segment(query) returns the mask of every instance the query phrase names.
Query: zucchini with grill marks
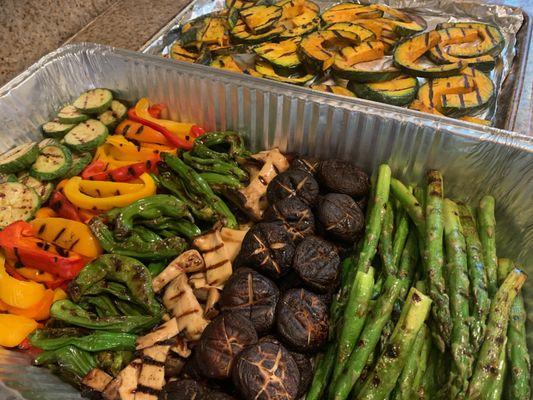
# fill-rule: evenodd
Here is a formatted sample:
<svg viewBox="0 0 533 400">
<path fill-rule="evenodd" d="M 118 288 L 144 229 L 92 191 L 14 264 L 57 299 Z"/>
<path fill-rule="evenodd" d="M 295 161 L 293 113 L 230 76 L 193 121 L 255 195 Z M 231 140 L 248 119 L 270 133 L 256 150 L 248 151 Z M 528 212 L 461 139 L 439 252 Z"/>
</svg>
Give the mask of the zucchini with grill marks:
<svg viewBox="0 0 533 400">
<path fill-rule="evenodd" d="M 111 91 L 107 89 L 98 88 L 96 89 L 92 89 L 87 91 L 82 94 L 74 101 L 73 106 L 81 112 L 89 114 L 97 114 L 101 113 L 109 108 L 113 99 L 113 96 Z"/>
<path fill-rule="evenodd" d="M 472 115 L 489 106 L 493 101 L 495 94 L 494 84 L 486 74 L 473 68 L 466 68 L 461 75 L 454 76 L 430 80 L 420 87 L 417 99 L 423 106 L 423 108 L 414 103 L 413 108 L 423 111 L 443 114 L 453 116 Z"/>
<path fill-rule="evenodd" d="M 281 26 L 277 26 L 266 32 L 259 34 L 255 34 L 249 30 L 244 22 L 240 18 L 234 27 L 230 30 L 230 34 L 233 39 L 238 42 L 243 43 L 253 44 L 265 42 L 277 38 L 285 29 Z"/>
<path fill-rule="evenodd" d="M 394 52 L 394 62 L 397 67 L 412 75 L 422 77 L 433 78 L 449 76 L 457 74 L 461 69 L 465 67 L 464 63 L 460 62 L 435 66 L 427 66 L 417 62 L 425 53 L 439 44 L 441 40 L 440 34 L 436 31 L 431 31 L 409 38 L 398 44 Z"/>
<path fill-rule="evenodd" d="M 104 124 L 108 129 L 112 129 L 126 117 L 127 111 L 127 107 L 119 101 L 113 100 L 110 105 L 110 109 L 104 112 L 98 116 L 98 120 Z"/>
<path fill-rule="evenodd" d="M 72 105 L 66 105 L 58 112 L 57 119 L 61 124 L 76 124 L 83 121 L 89 119 L 89 116 L 80 112 L 77 108 Z"/>
<path fill-rule="evenodd" d="M 79 152 L 83 152 L 92 150 L 104 143 L 108 135 L 108 128 L 100 121 L 93 119 L 89 119 L 89 120 L 82 122 L 65 135 L 64 142 L 69 148 Z"/>
<path fill-rule="evenodd" d="M 358 97 L 378 102 L 399 106 L 403 106 L 411 103 L 416 96 L 418 89 L 418 81 L 415 77 L 407 76 L 400 76 L 389 81 L 374 83 L 362 83 L 350 82 L 348 87 L 355 92 Z"/>
<path fill-rule="evenodd" d="M 44 182 L 30 175 L 26 172 L 22 172 L 17 178 L 19 182 L 31 188 L 36 192 L 40 199 L 40 202 L 43 203 L 47 201 L 51 194 L 54 188 L 54 184 L 50 182 Z"/>
<path fill-rule="evenodd" d="M 274 80 L 281 82 L 302 85 L 312 80 L 315 76 L 311 74 L 302 73 L 300 74 L 297 73 L 286 76 L 281 75 L 276 72 L 272 65 L 267 62 L 258 59 L 255 66 L 255 70 L 249 70 L 247 71 L 250 75 Z"/>
<path fill-rule="evenodd" d="M 3 193 L 0 197 L 0 229 L 4 228 L 10 224 L 17 221 L 27 221 L 31 219 L 40 206 L 41 202 L 37 193 L 31 188 L 19 182 L 6 182 L 0 184 L 0 193 Z"/>
<path fill-rule="evenodd" d="M 441 38 L 440 43 L 428 51 L 427 55 L 431 60 L 437 64 L 446 64 L 459 63 L 480 69 L 484 71 L 489 71 L 493 69 L 495 65 L 495 59 L 490 55 L 485 55 L 469 58 L 461 58 L 453 56 L 448 53 L 450 45 L 456 44 L 473 43 L 479 38 L 479 33 L 477 29 L 452 27 L 439 30 L 437 30 Z"/>
<path fill-rule="evenodd" d="M 35 161 L 39 154 L 39 149 L 36 143 L 25 143 L 15 147 L 0 155 L 0 173 L 10 174 L 19 172 L 28 169 Z"/>
<path fill-rule="evenodd" d="M 65 178 L 70 178 L 79 174 L 91 163 L 92 157 L 91 153 L 86 152 L 81 154 L 73 153 L 72 156 L 72 164 L 70 168 L 65 175 Z"/>
<path fill-rule="evenodd" d="M 215 58 L 210 64 L 210 66 L 215 68 L 222 69 L 238 73 L 243 73 L 243 71 L 231 55 L 223 55 L 225 56 L 220 56 Z"/>
<path fill-rule="evenodd" d="M 286 40 L 278 43 L 267 43 L 258 45 L 253 48 L 253 51 L 260 57 L 269 62 L 277 68 L 287 70 L 293 70 L 301 67 L 302 64 L 298 55 L 297 52 L 298 45 L 296 41 L 292 40 Z"/>
<path fill-rule="evenodd" d="M 354 33 L 345 31 L 325 30 L 320 30 L 312 33 L 303 38 L 298 47 L 298 54 L 303 62 L 311 69 L 319 71 L 324 71 L 330 67 L 333 63 L 336 55 L 339 50 L 349 46 L 358 45 L 361 41 L 360 37 Z"/>
<path fill-rule="evenodd" d="M 251 33 L 260 34 L 268 31 L 272 29 L 282 15 L 282 7 L 274 5 L 258 5 L 239 10 L 240 17 L 243 21 Z"/>
<path fill-rule="evenodd" d="M 354 93 L 346 88 L 336 85 L 314 84 L 316 85 L 311 85 L 310 88 L 318 91 L 340 95 L 351 97 L 356 97 Z"/>
<path fill-rule="evenodd" d="M 67 133 L 77 125 L 75 124 L 68 124 L 62 123 L 57 119 L 44 123 L 42 126 L 43 135 L 47 137 L 53 138 L 60 139 Z"/>
<path fill-rule="evenodd" d="M 476 29 L 478 32 L 478 40 L 474 43 L 472 45 L 466 46 L 459 44 L 452 44 L 448 47 L 447 52 L 450 56 L 465 58 L 470 58 L 479 57 L 485 55 L 490 55 L 495 57 L 499 55 L 505 46 L 505 38 L 499 28 L 493 25 L 476 22 L 460 22 L 458 23 L 445 23 L 437 25 L 437 29 L 455 28 L 472 29 Z"/>
<path fill-rule="evenodd" d="M 370 6 L 363 5 L 352 3 L 342 3 L 333 6 L 322 13 L 321 18 L 325 24 L 330 24 L 340 22 L 354 22 L 358 19 L 364 19 L 381 18 L 383 15 L 383 11 L 374 8 Z"/>
<path fill-rule="evenodd" d="M 13 174 L 8 174 L 0 173 L 0 185 L 1 183 L 10 182 L 18 182 L 17 176 Z"/>
<path fill-rule="evenodd" d="M 54 180 L 54 179 L 63 177 L 69 170 L 72 164 L 72 156 L 69 149 L 62 145 L 47 145 L 40 150 L 40 153 L 36 160 L 30 168 L 30 175 L 37 179 L 44 181 Z"/>
</svg>

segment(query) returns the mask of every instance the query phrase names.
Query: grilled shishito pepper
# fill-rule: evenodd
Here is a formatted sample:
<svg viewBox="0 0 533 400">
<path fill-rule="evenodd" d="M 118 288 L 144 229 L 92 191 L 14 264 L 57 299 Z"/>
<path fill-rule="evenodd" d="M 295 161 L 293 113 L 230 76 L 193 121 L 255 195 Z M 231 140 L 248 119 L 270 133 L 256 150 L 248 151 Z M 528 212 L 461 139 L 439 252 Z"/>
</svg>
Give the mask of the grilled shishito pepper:
<svg viewBox="0 0 533 400">
<path fill-rule="evenodd" d="M 193 149 L 191 150 L 191 154 L 197 157 L 208 159 L 215 159 L 225 161 L 236 160 L 247 157 L 251 154 L 245 149 L 243 138 L 238 133 L 231 131 L 224 131 L 220 132 L 209 132 L 199 137 L 195 140 Z M 212 149 L 216 146 L 219 147 L 225 145 L 229 147 L 227 152 L 222 152 Z"/>
<path fill-rule="evenodd" d="M 72 300 L 78 302 L 93 285 L 101 281 L 106 280 L 122 283 L 129 289 L 132 301 L 144 308 L 152 315 L 158 315 L 161 310 L 159 304 L 155 299 L 152 287 L 151 276 L 146 267 L 140 262 L 132 258 L 113 254 L 105 254 L 88 264 L 69 285 L 68 291 Z"/>
<path fill-rule="evenodd" d="M 86 351 L 93 352 L 108 350 L 135 350 L 135 345 L 136 335 L 126 333 L 97 331 L 86 335 L 78 335 L 79 331 L 71 328 L 63 329 L 59 328 L 57 329 L 39 329 L 33 332 L 29 337 L 30 343 L 34 346 L 44 350 L 56 350 L 66 346 L 71 345 Z"/>
<path fill-rule="evenodd" d="M 37 238 L 33 237 L 33 227 L 28 223 L 22 221 L 18 221 L 8 226 L 0 232 L 0 246 L 5 250 L 7 258 L 24 266 L 37 269 L 43 271 L 68 279 L 73 279 L 85 265 L 86 261 L 83 257 Z"/>
<path fill-rule="evenodd" d="M 92 232 L 98 239 L 104 250 L 110 253 L 122 255 L 147 260 L 157 260 L 175 257 L 180 254 L 188 248 L 187 242 L 183 238 L 176 236 L 168 238 L 162 238 L 158 235 L 152 232 L 150 241 L 145 240 L 138 231 L 134 231 L 127 239 L 120 241 L 115 238 L 112 231 L 106 225 L 101 218 L 95 217 L 89 223 Z"/>
</svg>

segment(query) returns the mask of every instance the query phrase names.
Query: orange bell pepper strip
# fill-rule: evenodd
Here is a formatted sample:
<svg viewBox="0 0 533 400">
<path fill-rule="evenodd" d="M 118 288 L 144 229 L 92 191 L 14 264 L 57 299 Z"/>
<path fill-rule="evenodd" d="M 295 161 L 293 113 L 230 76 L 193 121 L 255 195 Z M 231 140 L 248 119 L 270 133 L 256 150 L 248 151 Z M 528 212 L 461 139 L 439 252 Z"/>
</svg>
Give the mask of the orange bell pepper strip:
<svg viewBox="0 0 533 400">
<path fill-rule="evenodd" d="M 73 279 L 88 261 L 78 254 L 63 249 L 55 245 L 34 237 L 32 225 L 23 221 L 19 221 L 9 225 L 0 232 L 0 245 L 4 250 L 7 258 L 17 263 L 15 264 L 37 269 L 54 274 L 65 279 Z"/>
<path fill-rule="evenodd" d="M 52 208 L 48 207 L 42 207 L 36 212 L 35 217 L 38 218 L 53 217 L 57 217 L 57 214 Z"/>
<path fill-rule="evenodd" d="M 38 327 L 38 323 L 34 320 L 23 316 L 8 314 L 0 314 L 0 346 L 9 347 L 13 347 L 17 346 L 32 332 Z"/>
<path fill-rule="evenodd" d="M 142 144 L 147 143 L 151 143 L 169 146 L 173 145 L 167 140 L 165 136 L 158 131 L 154 129 L 135 121 L 129 119 L 125 119 L 115 128 L 115 134 L 122 135 L 128 139 Z"/>
<path fill-rule="evenodd" d="M 47 272 L 44 272 L 37 269 L 25 267 L 16 268 L 16 272 L 25 279 L 36 282 L 45 284 L 53 282 L 58 279 L 54 275 Z M 9 274 L 10 270 L 6 268 L 6 270 Z"/>
<path fill-rule="evenodd" d="M 50 308 L 54 300 L 55 293 L 54 290 L 47 289 L 44 294 L 41 300 L 31 307 L 25 308 L 12 307 L 7 304 L 2 302 L 1 306 L 10 314 L 22 316 L 33 319 L 37 321 L 41 321 L 50 318 Z"/>
</svg>

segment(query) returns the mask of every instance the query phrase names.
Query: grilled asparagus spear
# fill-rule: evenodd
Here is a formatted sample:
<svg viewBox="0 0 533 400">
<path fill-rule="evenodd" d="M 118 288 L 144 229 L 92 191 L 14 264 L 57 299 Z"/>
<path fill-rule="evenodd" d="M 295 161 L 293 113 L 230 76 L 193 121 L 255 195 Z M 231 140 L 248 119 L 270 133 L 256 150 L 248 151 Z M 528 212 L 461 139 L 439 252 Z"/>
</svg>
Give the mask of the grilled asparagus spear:
<svg viewBox="0 0 533 400">
<path fill-rule="evenodd" d="M 393 242 L 394 216 L 392 202 L 389 200 L 385 205 L 385 210 L 379 242 L 379 250 L 382 261 L 382 263 L 386 275 L 395 275 L 396 271 L 396 266 L 393 259 Z"/>
<path fill-rule="evenodd" d="M 486 196 L 481 199 L 478 211 L 479 235 L 483 249 L 483 255 L 486 271 L 488 292 L 491 299 L 493 298 L 498 288 L 497 279 L 497 266 L 495 220 L 494 212 L 495 204 L 495 199 L 491 196 Z"/>
</svg>

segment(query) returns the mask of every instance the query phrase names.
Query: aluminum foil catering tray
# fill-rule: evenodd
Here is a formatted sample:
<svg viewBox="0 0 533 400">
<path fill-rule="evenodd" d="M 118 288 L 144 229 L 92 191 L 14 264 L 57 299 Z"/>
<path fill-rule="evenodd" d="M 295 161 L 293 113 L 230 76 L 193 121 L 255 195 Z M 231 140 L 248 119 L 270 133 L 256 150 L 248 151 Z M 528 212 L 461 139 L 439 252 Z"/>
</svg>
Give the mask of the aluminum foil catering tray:
<svg viewBox="0 0 533 400">
<path fill-rule="evenodd" d="M 480 1 L 428 0 L 353 0 L 359 3 L 379 3 L 402 9 L 407 12 L 425 19 L 429 29 L 434 29 L 439 22 L 478 21 L 490 23 L 499 27 L 505 35 L 506 45 L 495 68 L 490 74 L 497 91 L 497 97 L 495 103 L 488 109 L 475 116 L 492 121 L 492 125 L 499 128 L 510 130 L 515 130 L 518 104 L 523 92 L 523 84 L 528 51 L 531 39 L 531 26 L 529 16 L 519 8 L 508 6 L 486 4 Z M 179 31 L 182 25 L 196 18 L 225 8 L 225 0 L 194 0 L 185 8 L 140 49 L 144 53 L 168 57 L 172 43 L 179 37 Z M 328 0 L 312 0 L 319 5 L 322 11 L 339 2 Z M 329 79 L 320 83 L 334 82 Z M 360 101 L 352 98 L 353 103 Z M 425 81 L 419 78 L 420 82 Z"/>
<path fill-rule="evenodd" d="M 287 89 L 286 85 L 189 64 L 177 64 L 169 60 L 93 44 L 82 44 L 63 47 L 42 59 L 0 90 L 0 152 L 20 142 L 39 139 L 39 126 L 50 118 L 60 106 L 88 88 L 105 87 L 114 89 L 122 99 L 133 100 L 141 96 L 169 105 L 173 120 L 194 121 L 208 129 L 234 129 L 243 133 L 251 147 L 256 150 L 278 146 L 284 151 L 323 157 L 338 157 L 350 160 L 371 171 L 382 162 L 389 162 L 396 176 L 409 183 L 419 182 L 429 167 L 441 169 L 446 181 L 446 192 L 456 200 L 477 201 L 485 194 L 491 193 L 497 199 L 498 239 L 499 255 L 520 261 L 533 276 L 533 155 L 533 139 L 492 128 L 479 128 L 463 122 L 426 116 L 420 113 L 364 101 L 353 102 L 344 98 L 300 88 Z M 0 399 L 55 400 L 80 399 L 79 394 L 45 370 L 30 366 L 28 358 L 20 353 L 0 349 Z M 529 349 L 533 349 L 533 279 L 529 279 L 524 290 L 529 311 Z"/>
</svg>

